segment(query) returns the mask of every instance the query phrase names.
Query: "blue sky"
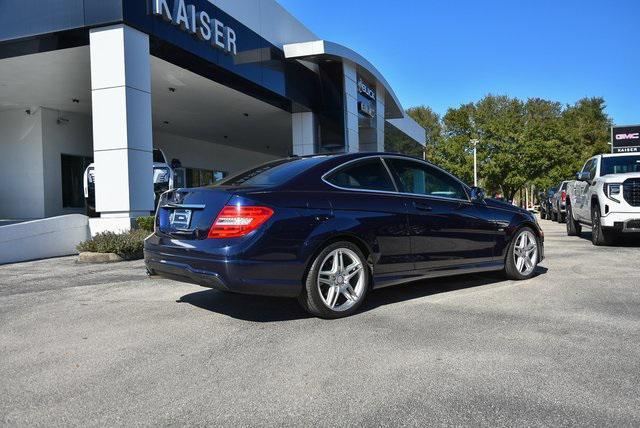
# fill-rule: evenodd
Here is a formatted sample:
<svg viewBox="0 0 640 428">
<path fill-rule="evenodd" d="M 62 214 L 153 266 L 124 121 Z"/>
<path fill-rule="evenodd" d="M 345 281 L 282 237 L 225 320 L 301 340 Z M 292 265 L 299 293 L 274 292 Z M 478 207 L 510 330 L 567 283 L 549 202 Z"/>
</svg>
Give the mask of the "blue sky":
<svg viewBox="0 0 640 428">
<path fill-rule="evenodd" d="M 519 98 L 540 97 L 570 104 L 585 96 L 603 96 L 607 102 L 607 112 L 617 124 L 636 124 L 640 122 L 640 0 L 367 0 L 277 0 L 320 37 L 346 45 L 365 56 L 380 70 L 395 90 L 405 108 L 425 104 L 442 114 L 450 107 L 477 100 L 488 93 L 503 94 Z"/>
</svg>

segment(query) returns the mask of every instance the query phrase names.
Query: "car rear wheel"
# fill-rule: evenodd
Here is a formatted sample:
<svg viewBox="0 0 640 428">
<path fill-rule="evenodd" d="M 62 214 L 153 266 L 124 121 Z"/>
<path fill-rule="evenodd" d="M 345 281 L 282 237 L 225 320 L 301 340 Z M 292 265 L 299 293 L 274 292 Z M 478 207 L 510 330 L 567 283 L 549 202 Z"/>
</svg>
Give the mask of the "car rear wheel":
<svg viewBox="0 0 640 428">
<path fill-rule="evenodd" d="M 539 243 L 537 235 L 528 226 L 519 230 L 510 244 L 505 263 L 505 273 L 508 278 L 514 280 L 522 280 L 531 278 L 534 274 L 537 265 L 539 260 Z"/>
<path fill-rule="evenodd" d="M 566 222 L 567 234 L 569 236 L 577 236 L 581 234 L 582 230 L 582 225 L 575 220 L 574 220 L 572 211 L 570 203 L 567 206 Z"/>
<path fill-rule="evenodd" d="M 615 237 L 613 233 L 602 226 L 601 221 L 601 214 L 600 209 L 598 205 L 594 205 L 591 216 L 592 220 L 592 241 L 593 245 L 598 246 L 605 246 L 612 245 Z"/>
<path fill-rule="evenodd" d="M 318 254 L 314 260 L 305 280 L 305 286 L 299 300 L 303 307 L 313 315 L 323 318 L 332 319 L 345 317 L 354 313 L 360 306 L 364 300 L 369 287 L 370 275 L 366 260 L 360 249 L 354 244 L 345 241 L 331 244 Z"/>
</svg>

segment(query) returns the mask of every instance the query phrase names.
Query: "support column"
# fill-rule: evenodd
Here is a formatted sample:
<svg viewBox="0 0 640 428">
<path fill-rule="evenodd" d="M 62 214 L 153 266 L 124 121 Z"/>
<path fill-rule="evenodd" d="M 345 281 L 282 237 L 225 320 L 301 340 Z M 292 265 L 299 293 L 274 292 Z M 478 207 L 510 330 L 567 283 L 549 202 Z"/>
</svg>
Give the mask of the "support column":
<svg viewBox="0 0 640 428">
<path fill-rule="evenodd" d="M 148 35 L 123 24 L 90 30 L 93 140 L 96 187 L 96 210 L 102 215 L 93 231 L 128 231 L 136 217 L 148 215 L 154 208 L 152 160 L 151 73 Z"/>
<path fill-rule="evenodd" d="M 293 155 L 300 156 L 311 155 L 317 153 L 317 122 L 315 114 L 311 112 L 292 113 L 293 152 Z"/>
<path fill-rule="evenodd" d="M 345 126 L 345 152 L 359 152 L 358 100 L 357 77 L 356 65 L 352 62 L 345 60 L 343 61 L 344 79 L 344 92 Z"/>
</svg>

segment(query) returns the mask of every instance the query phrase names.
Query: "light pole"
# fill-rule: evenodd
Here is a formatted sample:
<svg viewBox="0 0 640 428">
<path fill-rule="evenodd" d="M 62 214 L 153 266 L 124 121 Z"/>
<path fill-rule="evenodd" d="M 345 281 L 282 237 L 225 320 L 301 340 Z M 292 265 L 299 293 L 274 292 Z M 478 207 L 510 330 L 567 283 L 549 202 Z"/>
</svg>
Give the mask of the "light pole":
<svg viewBox="0 0 640 428">
<path fill-rule="evenodd" d="M 477 139 L 473 139 L 470 141 L 473 146 L 474 167 L 474 187 L 478 187 L 478 181 L 477 160 L 477 145 L 480 141 Z"/>
</svg>

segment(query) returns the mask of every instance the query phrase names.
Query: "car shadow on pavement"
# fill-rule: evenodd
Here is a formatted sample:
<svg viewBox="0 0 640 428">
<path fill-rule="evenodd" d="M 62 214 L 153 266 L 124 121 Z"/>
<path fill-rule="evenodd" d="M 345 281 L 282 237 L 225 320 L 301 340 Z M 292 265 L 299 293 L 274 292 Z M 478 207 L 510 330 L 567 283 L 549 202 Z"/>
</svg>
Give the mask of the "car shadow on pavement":
<svg viewBox="0 0 640 428">
<path fill-rule="evenodd" d="M 628 234 L 626 235 L 618 236 L 610 247 L 640 248 L 640 234 Z M 582 232 L 578 237 L 591 242 L 592 239 L 592 234 L 591 230 L 587 230 Z"/>
<path fill-rule="evenodd" d="M 210 289 L 182 296 L 177 302 L 181 303 L 187 303 L 196 307 L 242 320 L 254 322 L 275 322 L 311 318 L 312 316 L 302 309 L 295 299 L 280 298 L 232 294 Z M 370 311 L 382 306 L 398 303 L 437 294 L 466 289 L 478 288 L 504 282 L 508 282 L 500 272 L 493 273 L 472 274 L 426 280 L 380 289 L 369 293 L 363 305 L 357 313 Z M 536 269 L 536 276 L 547 273 L 547 268 L 539 266 Z"/>
</svg>

